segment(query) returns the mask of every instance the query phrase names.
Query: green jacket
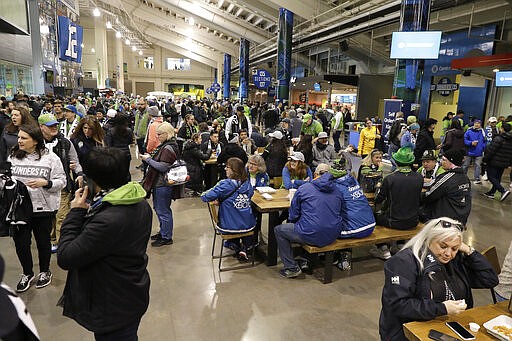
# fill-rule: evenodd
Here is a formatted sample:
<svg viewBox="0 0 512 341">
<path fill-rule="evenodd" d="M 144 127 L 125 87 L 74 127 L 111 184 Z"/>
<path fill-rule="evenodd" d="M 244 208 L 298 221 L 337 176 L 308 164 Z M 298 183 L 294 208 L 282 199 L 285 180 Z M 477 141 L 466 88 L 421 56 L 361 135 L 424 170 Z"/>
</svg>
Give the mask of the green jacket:
<svg viewBox="0 0 512 341">
<path fill-rule="evenodd" d="M 323 128 L 321 123 L 315 120 L 313 120 L 311 124 L 312 125 L 307 126 L 306 124 L 302 124 L 302 127 L 301 132 L 306 135 L 311 135 L 314 137 L 313 138 L 318 136 L 319 133 L 323 131 Z"/>
<path fill-rule="evenodd" d="M 149 114 L 147 111 L 147 107 L 143 114 L 138 109 L 135 116 L 135 120 L 134 133 L 137 139 L 138 138 L 145 138 L 149 124 Z"/>
</svg>

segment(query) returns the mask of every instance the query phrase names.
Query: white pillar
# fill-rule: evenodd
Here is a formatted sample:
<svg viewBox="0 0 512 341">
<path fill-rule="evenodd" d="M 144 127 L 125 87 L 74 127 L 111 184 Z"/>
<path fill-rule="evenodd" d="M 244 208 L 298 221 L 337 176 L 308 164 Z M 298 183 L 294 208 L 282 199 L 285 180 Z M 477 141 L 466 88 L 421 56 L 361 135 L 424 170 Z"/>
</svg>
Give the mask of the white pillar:
<svg viewBox="0 0 512 341">
<path fill-rule="evenodd" d="M 104 21 L 99 17 L 95 17 L 95 21 L 94 25 L 95 31 L 95 48 L 98 77 L 97 78 L 97 85 L 99 89 L 105 88 L 105 81 L 108 76 L 108 70 L 107 47 L 107 42 L 106 27 Z"/>
<path fill-rule="evenodd" d="M 123 58 L 123 43 L 121 39 L 117 38 L 116 39 L 116 49 L 115 60 L 116 70 L 114 71 L 118 72 L 117 77 L 117 89 L 123 91 L 123 93 L 125 89 L 124 86 L 124 79 Z"/>
</svg>

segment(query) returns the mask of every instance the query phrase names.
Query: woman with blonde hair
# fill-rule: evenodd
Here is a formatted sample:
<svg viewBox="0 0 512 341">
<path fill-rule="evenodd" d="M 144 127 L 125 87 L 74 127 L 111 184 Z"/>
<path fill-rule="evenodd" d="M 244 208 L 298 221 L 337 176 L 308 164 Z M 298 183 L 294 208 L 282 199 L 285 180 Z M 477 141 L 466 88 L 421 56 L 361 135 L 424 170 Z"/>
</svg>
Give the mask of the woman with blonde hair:
<svg viewBox="0 0 512 341">
<path fill-rule="evenodd" d="M 361 161 L 361 165 L 359 169 L 357 181 L 361 182 L 363 180 L 363 176 L 365 176 L 380 173 L 382 176 L 383 166 L 382 162 L 383 154 L 379 149 L 374 149 L 369 152 L 369 154 Z"/>
<path fill-rule="evenodd" d="M 403 331 L 403 324 L 412 321 L 424 321 L 448 314 L 456 314 L 473 307 L 473 299 L 471 289 L 478 288 L 492 288 L 498 284 L 498 278 L 491 264 L 477 251 L 470 246 L 463 242 L 464 225 L 458 221 L 444 217 L 429 221 L 420 232 L 407 243 L 403 249 L 385 263 L 385 282 L 382 294 L 382 307 L 379 324 L 379 331 L 382 340 L 407 340 Z"/>
</svg>

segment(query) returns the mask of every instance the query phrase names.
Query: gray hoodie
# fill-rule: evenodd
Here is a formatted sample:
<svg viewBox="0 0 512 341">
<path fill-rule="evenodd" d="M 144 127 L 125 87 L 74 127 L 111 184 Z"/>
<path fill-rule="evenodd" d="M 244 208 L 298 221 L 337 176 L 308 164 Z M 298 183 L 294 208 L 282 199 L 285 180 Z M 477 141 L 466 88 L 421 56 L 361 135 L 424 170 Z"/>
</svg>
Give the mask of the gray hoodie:
<svg viewBox="0 0 512 341">
<path fill-rule="evenodd" d="M 32 203 L 34 213 L 45 212 L 51 212 L 59 210 L 61 190 L 66 186 L 66 178 L 61 161 L 56 154 L 52 152 L 44 151 L 39 160 L 37 152 L 27 155 L 22 160 L 9 156 L 7 161 L 12 163 L 11 171 L 13 178 L 24 183 L 30 180 L 41 178 L 52 182 L 51 188 L 33 188 L 27 187 Z"/>
</svg>

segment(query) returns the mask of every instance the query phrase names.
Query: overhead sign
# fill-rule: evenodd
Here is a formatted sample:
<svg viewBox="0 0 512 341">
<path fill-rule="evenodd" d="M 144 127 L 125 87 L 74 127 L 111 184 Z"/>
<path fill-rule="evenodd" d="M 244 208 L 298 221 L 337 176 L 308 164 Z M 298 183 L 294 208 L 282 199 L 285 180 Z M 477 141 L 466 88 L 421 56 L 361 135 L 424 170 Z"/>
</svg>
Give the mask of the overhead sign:
<svg viewBox="0 0 512 341">
<path fill-rule="evenodd" d="M 459 84 L 455 83 L 452 83 L 450 79 L 446 77 L 444 77 L 439 80 L 438 84 L 432 84 L 430 90 L 432 91 L 436 91 L 442 96 L 448 96 L 453 92 L 451 91 L 455 91 L 459 89 Z"/>
<path fill-rule="evenodd" d="M 216 93 L 220 91 L 221 87 L 219 83 L 215 82 L 214 82 L 210 88 L 212 91 Z"/>
<path fill-rule="evenodd" d="M 317 91 L 321 91 L 321 84 L 319 83 L 314 83 L 314 90 Z"/>
<path fill-rule="evenodd" d="M 512 71 L 499 71 L 501 72 L 496 72 L 496 86 L 499 87 L 512 87 Z"/>
<path fill-rule="evenodd" d="M 82 55 L 83 28 L 80 26 L 72 22 L 69 18 L 62 16 L 58 16 L 58 32 L 59 48 L 60 52 L 59 57 L 62 60 L 71 61 L 81 63 Z"/>
<path fill-rule="evenodd" d="M 253 82 L 257 88 L 261 89 L 265 89 L 269 87 L 270 86 L 272 81 L 272 77 L 270 73 L 266 70 L 256 70 L 258 71 L 254 74 L 253 72 Z"/>
<path fill-rule="evenodd" d="M 442 32 L 440 31 L 416 31 L 414 32 L 392 32 L 392 38 L 390 56 L 391 59 L 438 59 L 439 52 Z"/>
</svg>

